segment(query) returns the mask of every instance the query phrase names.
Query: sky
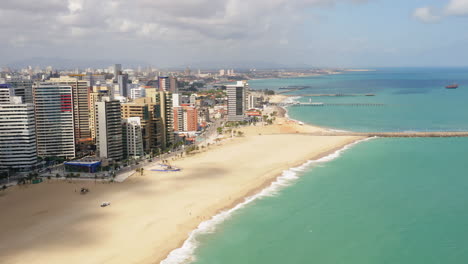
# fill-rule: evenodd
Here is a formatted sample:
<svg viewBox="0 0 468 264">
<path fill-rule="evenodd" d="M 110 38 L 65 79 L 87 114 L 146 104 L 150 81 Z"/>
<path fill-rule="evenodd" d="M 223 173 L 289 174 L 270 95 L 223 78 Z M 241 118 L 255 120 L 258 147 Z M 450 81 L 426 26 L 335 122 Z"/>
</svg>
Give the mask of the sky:
<svg viewBox="0 0 468 264">
<path fill-rule="evenodd" d="M 351 67 L 358 68 L 381 67 L 413 67 L 468 66 L 468 0 L 130 0 L 0 0 L 0 34 L 4 37 L 0 43 L 0 66 L 30 61 L 34 58 L 64 59 L 85 62 L 120 63 L 131 62 L 166 67 L 202 66 L 206 67 L 233 66 L 258 67 L 277 66 L 300 67 Z"/>
</svg>

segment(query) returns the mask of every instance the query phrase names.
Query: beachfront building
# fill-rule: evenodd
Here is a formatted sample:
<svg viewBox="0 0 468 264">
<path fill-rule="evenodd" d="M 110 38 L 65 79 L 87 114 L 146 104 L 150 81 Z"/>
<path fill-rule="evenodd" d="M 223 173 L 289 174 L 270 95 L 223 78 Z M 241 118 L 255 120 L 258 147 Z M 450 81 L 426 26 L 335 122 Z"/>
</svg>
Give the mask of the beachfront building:
<svg viewBox="0 0 468 264">
<path fill-rule="evenodd" d="M 36 83 L 33 87 L 33 96 L 36 121 L 37 152 L 39 157 L 61 157 L 69 159 L 75 157 L 75 137 L 72 87 L 68 85 L 63 85 L 52 83 Z"/>
<path fill-rule="evenodd" d="M 89 96 L 91 89 L 88 81 L 81 80 L 77 77 L 61 76 L 58 78 L 52 78 L 46 83 L 51 83 L 59 85 L 71 86 L 73 95 L 73 108 L 74 120 L 75 138 L 76 144 L 86 142 L 92 141 L 91 135 L 91 131 L 89 125 Z"/>
<path fill-rule="evenodd" d="M 147 97 L 142 97 L 134 100 L 134 102 L 126 103 L 122 104 L 122 118 L 126 119 L 134 117 L 138 117 L 140 119 L 143 147 L 144 151 L 148 153 L 153 149 L 160 148 L 162 147 L 163 137 L 162 135 L 163 133 L 162 121 L 159 115 L 160 110 L 160 106 L 154 103 L 152 99 Z"/>
<path fill-rule="evenodd" d="M 245 121 L 245 112 L 247 109 L 247 88 L 248 86 L 246 82 L 242 81 L 238 81 L 235 85 L 227 85 L 226 88 L 228 100 L 227 109 L 228 107 L 228 121 Z"/>
<path fill-rule="evenodd" d="M 121 118 L 121 105 L 120 101 L 106 96 L 107 97 L 102 97 L 100 102 L 96 102 L 95 114 L 96 126 L 95 125 L 96 133 L 96 151 L 98 157 L 106 159 L 119 160 L 123 159 L 123 146 Z"/>
<path fill-rule="evenodd" d="M 198 112 L 196 108 L 191 106 L 181 106 L 179 107 L 174 107 L 173 109 L 174 115 L 173 113 L 174 123 L 173 121 L 174 132 L 194 132 L 198 130 Z"/>
<path fill-rule="evenodd" d="M 0 171 L 5 170 L 10 172 L 15 171 L 31 171 L 37 164 L 36 134 L 35 125 L 34 108 L 32 104 L 24 104 L 21 96 L 9 96 L 9 102 L 0 102 Z M 7 88 L 0 87 L 0 93 Z"/>
<path fill-rule="evenodd" d="M 159 111 L 156 112 L 156 116 L 160 116 L 162 123 L 162 148 L 166 148 L 170 146 L 174 143 L 173 114 L 174 114 L 172 108 L 173 108 L 172 95 L 170 92 L 159 91 L 159 92 L 155 94 L 155 98 L 152 98 L 157 105 L 159 105 Z"/>
<path fill-rule="evenodd" d="M 124 156 L 127 157 L 134 157 L 132 158 L 140 157 L 144 155 L 143 143 L 141 122 L 139 117 L 130 117 L 122 120 L 123 124 L 123 129 L 124 151 Z"/>
</svg>

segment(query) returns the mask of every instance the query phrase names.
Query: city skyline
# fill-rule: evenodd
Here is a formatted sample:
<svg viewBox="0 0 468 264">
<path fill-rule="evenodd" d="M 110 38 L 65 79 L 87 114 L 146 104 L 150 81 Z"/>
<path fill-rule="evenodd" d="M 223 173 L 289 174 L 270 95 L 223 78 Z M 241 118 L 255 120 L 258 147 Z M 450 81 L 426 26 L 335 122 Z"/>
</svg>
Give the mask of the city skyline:
<svg viewBox="0 0 468 264">
<path fill-rule="evenodd" d="M 260 68 L 295 67 L 408 67 L 467 66 L 468 53 L 465 49 L 468 39 L 462 32 L 468 13 L 468 0 L 429 1 L 325 0 L 264 1 L 244 2 L 235 0 L 227 1 L 159 1 L 155 2 L 143 0 L 128 2 L 118 0 L 94 2 L 83 0 L 55 1 L 49 0 L 38 2 L 25 0 L 19 1 L 6 0 L 0 8 L 0 12 L 5 19 L 0 30 L 3 35 L 10 37 L 0 45 L 1 49 L 10 51 L 3 55 L 2 67 L 26 62 L 34 58 L 51 61 L 70 60 L 69 64 L 76 62 L 105 65 L 117 61 L 129 65 L 154 65 L 158 67 L 237 67 L 241 65 Z"/>
</svg>

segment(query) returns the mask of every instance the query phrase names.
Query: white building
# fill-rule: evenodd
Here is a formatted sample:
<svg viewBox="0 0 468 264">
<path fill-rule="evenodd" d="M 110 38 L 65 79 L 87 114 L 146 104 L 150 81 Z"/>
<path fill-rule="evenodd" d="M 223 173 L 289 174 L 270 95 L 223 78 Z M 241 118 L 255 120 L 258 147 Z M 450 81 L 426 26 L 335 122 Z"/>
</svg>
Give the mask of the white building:
<svg viewBox="0 0 468 264">
<path fill-rule="evenodd" d="M 35 125 L 34 108 L 32 104 L 22 104 L 22 97 L 11 97 L 9 104 L 0 104 L 0 170 L 21 171 L 31 171 L 37 164 L 36 134 Z"/>
<path fill-rule="evenodd" d="M 181 96 L 177 93 L 173 93 L 172 95 L 172 99 L 173 107 L 179 107 L 181 102 Z"/>
<path fill-rule="evenodd" d="M 189 100 L 189 102 L 191 106 L 195 106 L 196 104 L 196 102 L 197 94 L 191 94 Z"/>
<path fill-rule="evenodd" d="M 142 133 L 142 129 L 140 117 L 130 117 L 122 120 L 123 124 L 123 129 L 125 146 L 124 153 L 126 157 L 140 157 L 144 155 L 143 142 Z"/>
<path fill-rule="evenodd" d="M 139 87 L 137 88 L 132 88 L 130 93 L 130 97 L 133 101 L 134 100 L 137 98 L 144 97 L 146 96 L 146 92 L 144 91 L 146 91 L 143 87 Z"/>
<path fill-rule="evenodd" d="M 36 121 L 36 126 L 37 148 L 38 156 L 45 157 L 54 157 L 75 158 L 75 152 L 74 113 L 73 104 L 72 87 L 70 86 L 48 83 L 38 83 L 33 86 L 33 93 Z"/>
<path fill-rule="evenodd" d="M 245 120 L 245 112 L 247 109 L 246 103 L 247 101 L 247 87 L 248 87 L 247 83 L 242 81 L 238 81 L 236 85 L 228 85 L 226 86 L 228 101 L 227 107 L 228 113 L 228 121 L 241 121 Z"/>
</svg>

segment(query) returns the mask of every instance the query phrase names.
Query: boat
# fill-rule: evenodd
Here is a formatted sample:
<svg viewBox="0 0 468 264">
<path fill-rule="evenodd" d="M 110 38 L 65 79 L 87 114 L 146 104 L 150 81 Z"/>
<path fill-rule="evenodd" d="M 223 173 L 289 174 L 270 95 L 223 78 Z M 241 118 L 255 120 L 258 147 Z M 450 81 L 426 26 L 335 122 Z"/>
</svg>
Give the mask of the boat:
<svg viewBox="0 0 468 264">
<path fill-rule="evenodd" d="M 445 87 L 447 89 L 454 89 L 458 88 L 458 84 L 452 84 Z"/>
</svg>

